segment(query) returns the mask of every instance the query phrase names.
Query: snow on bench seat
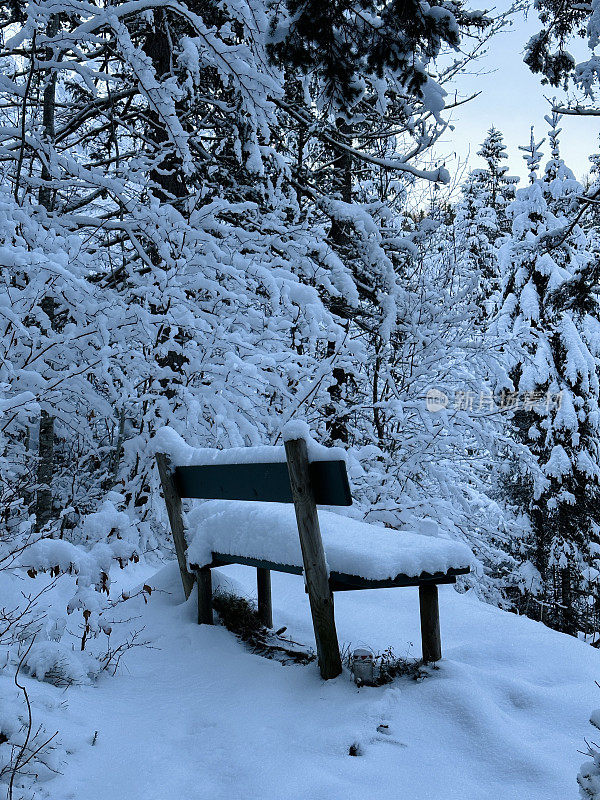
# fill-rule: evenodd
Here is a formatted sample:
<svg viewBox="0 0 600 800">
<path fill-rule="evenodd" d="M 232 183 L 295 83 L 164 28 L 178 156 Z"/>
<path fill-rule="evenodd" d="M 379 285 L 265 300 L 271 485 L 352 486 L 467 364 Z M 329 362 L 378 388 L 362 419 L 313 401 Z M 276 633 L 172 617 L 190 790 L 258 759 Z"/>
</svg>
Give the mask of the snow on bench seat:
<svg viewBox="0 0 600 800">
<path fill-rule="evenodd" d="M 458 542 L 405 531 L 396 531 L 361 522 L 332 512 L 319 511 L 319 520 L 328 567 L 330 571 L 355 576 L 369 580 L 392 580 L 399 575 L 418 578 L 422 573 L 446 573 L 451 569 L 468 568 L 473 560 L 469 548 Z M 290 504 L 214 500 L 197 504 L 187 516 L 188 540 L 187 560 L 189 565 L 200 567 L 211 563 L 213 553 L 260 560 L 302 568 L 303 563 L 294 509 Z"/>
</svg>

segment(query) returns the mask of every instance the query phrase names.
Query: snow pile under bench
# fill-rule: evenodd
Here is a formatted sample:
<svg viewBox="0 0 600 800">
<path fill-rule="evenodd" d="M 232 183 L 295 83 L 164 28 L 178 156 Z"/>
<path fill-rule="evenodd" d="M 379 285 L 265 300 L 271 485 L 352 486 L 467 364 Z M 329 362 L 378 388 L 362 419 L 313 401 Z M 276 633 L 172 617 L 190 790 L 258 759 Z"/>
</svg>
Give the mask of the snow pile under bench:
<svg viewBox="0 0 600 800">
<path fill-rule="evenodd" d="M 333 589 L 380 587 L 386 586 L 415 585 L 434 577 L 437 583 L 454 581 L 456 575 L 467 572 L 472 560 L 472 552 L 460 542 L 410 532 L 390 530 L 320 509 L 319 520 L 326 559 Z M 213 500 L 198 504 L 187 516 L 188 541 L 187 559 L 191 569 L 235 563 L 269 567 L 276 564 L 279 570 L 299 574 L 304 570 L 296 520 L 293 506 L 276 503 Z M 439 580 L 442 574 L 447 580 Z"/>
</svg>

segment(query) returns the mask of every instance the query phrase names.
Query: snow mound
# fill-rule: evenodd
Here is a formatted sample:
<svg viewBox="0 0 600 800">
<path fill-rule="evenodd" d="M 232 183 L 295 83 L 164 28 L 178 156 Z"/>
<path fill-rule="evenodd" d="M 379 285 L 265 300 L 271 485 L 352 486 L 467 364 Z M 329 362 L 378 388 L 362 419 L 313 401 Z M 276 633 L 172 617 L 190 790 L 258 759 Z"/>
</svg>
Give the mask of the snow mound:
<svg viewBox="0 0 600 800">
<path fill-rule="evenodd" d="M 42 641 L 34 644 L 25 660 L 24 665 L 31 676 L 51 682 L 58 686 L 62 686 L 90 684 L 98 671 L 98 664 L 92 656 L 85 652 L 78 652 L 71 650 L 64 642 Z"/>
<path fill-rule="evenodd" d="M 451 568 L 469 567 L 473 558 L 470 550 L 461 543 L 415 533 L 394 531 L 365 523 L 327 511 L 319 511 L 319 519 L 327 562 L 331 571 L 349 574 L 372 580 L 392 579 L 400 574 L 416 577 L 423 573 L 447 572 Z M 189 545 L 187 555 L 188 563 L 201 566 L 211 562 L 213 552 L 271 561 L 301 567 L 303 563 L 294 509 L 292 505 L 253 502 L 216 500 L 198 504 L 188 515 Z"/>
</svg>

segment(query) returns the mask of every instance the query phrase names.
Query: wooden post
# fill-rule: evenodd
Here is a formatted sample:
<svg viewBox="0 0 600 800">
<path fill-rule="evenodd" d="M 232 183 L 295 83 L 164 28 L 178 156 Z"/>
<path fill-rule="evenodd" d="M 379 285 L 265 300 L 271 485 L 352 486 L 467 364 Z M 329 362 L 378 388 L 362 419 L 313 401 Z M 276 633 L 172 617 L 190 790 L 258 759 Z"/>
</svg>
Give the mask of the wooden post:
<svg viewBox="0 0 600 800">
<path fill-rule="evenodd" d="M 309 597 L 319 664 L 322 677 L 326 680 L 333 678 L 341 673 L 342 667 L 335 624 L 333 597 L 330 587 L 314 495 L 310 481 L 309 464 L 306 442 L 302 439 L 285 441 L 285 448 L 289 474 L 303 558 L 305 581 Z"/>
<path fill-rule="evenodd" d="M 174 482 L 170 460 L 166 454 L 156 453 L 156 460 L 161 480 L 164 497 L 169 519 L 184 590 L 185 598 L 188 599 L 193 587 L 194 577 L 188 572 L 185 553 L 186 549 L 185 535 L 183 521 L 181 500 Z"/>
<path fill-rule="evenodd" d="M 258 612 L 261 623 L 268 628 L 273 628 L 271 593 L 271 581 L 270 570 L 265 568 L 257 567 L 257 582 Z"/>
<path fill-rule="evenodd" d="M 438 591 L 437 585 L 428 583 L 419 585 L 420 614 L 423 662 L 427 663 L 439 661 L 442 657 L 439 614 Z"/>
<path fill-rule="evenodd" d="M 208 567 L 203 567 L 196 572 L 197 581 L 198 601 L 198 624 L 213 624 L 212 593 L 212 584 L 211 569 Z"/>
</svg>

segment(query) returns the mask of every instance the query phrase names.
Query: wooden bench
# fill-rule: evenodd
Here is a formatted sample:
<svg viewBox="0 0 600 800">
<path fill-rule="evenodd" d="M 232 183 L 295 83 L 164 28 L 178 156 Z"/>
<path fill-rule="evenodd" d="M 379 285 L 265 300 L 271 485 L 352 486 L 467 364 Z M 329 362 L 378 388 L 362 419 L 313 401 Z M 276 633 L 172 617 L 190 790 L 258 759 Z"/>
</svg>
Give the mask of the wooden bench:
<svg viewBox="0 0 600 800">
<path fill-rule="evenodd" d="M 255 567 L 257 572 L 258 608 L 261 620 L 268 627 L 272 627 L 270 570 L 304 575 L 309 598 L 321 675 L 325 680 L 337 676 L 342 669 L 335 623 L 333 593 L 339 591 L 414 586 L 419 586 L 423 662 L 435 662 L 441 658 L 441 645 L 437 585 L 455 583 L 457 576 L 470 572 L 465 563 L 434 573 L 421 572 L 418 576 L 403 574 L 384 579 L 368 579 L 348 572 L 328 571 L 316 505 L 349 506 L 352 500 L 344 461 L 326 460 L 309 461 L 306 442 L 302 438 L 284 442 L 286 461 L 273 463 L 214 464 L 193 466 L 173 466 L 168 454 L 157 453 L 156 458 L 186 597 L 190 595 L 195 581 L 198 588 L 198 623 L 213 624 L 211 569 L 230 564 L 241 564 Z M 293 503 L 301 550 L 301 561 L 290 563 L 212 550 L 212 561 L 207 564 L 190 564 L 191 574 L 186 559 L 187 548 L 182 511 L 182 499 L 262 501 L 269 503 Z M 390 536 L 404 536 L 390 532 Z"/>
</svg>

